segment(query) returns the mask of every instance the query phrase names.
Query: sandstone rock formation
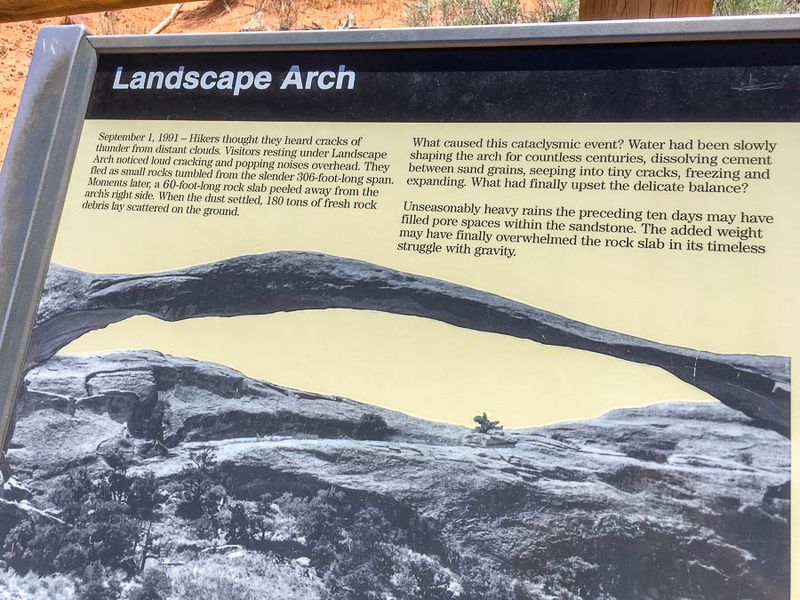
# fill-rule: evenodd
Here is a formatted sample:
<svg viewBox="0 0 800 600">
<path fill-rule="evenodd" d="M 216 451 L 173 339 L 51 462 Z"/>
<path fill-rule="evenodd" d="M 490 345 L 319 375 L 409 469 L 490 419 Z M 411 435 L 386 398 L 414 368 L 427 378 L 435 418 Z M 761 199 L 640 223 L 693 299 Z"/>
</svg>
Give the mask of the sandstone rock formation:
<svg viewBox="0 0 800 600">
<path fill-rule="evenodd" d="M 427 277 L 402 272 L 360 261 L 309 252 L 277 252 L 252 256 L 244 256 L 169 272 L 139 275 L 95 275 L 53 265 L 50 270 L 33 335 L 28 368 L 40 365 L 64 346 L 84 333 L 136 315 L 150 315 L 169 321 L 205 316 L 251 315 L 310 309 L 343 308 L 379 311 L 434 319 L 459 327 L 529 339 L 539 343 L 588 350 L 634 362 L 657 366 L 788 437 L 790 384 L 788 358 L 774 356 L 724 355 L 663 344 L 591 326 L 483 291 Z"/>
<path fill-rule="evenodd" d="M 504 433 L 516 443 L 507 447 L 478 447 L 462 444 L 469 428 L 430 422 L 339 397 L 318 395 L 256 381 L 226 367 L 147 352 L 126 352 L 82 357 L 58 355 L 30 372 L 18 408 L 18 424 L 9 457 L 15 472 L 34 493 L 34 504 L 63 476 L 85 469 L 94 474 L 108 469 L 103 455 L 122 442 L 134 448 L 132 471 L 154 473 L 158 481 L 178 483 L 194 450 L 213 449 L 235 499 L 246 502 L 284 494 L 311 495 L 320 490 L 338 490 L 341 501 L 378 506 L 387 519 L 417 534 L 416 550 L 450 565 L 456 556 L 480 556 L 496 572 L 515 578 L 533 598 L 555 598 L 553 589 L 569 590 L 581 598 L 679 598 L 784 600 L 789 596 L 789 503 L 778 490 L 790 477 L 790 442 L 777 433 L 754 425 L 746 415 L 719 404 L 667 404 L 612 412 L 599 419 Z M 379 414 L 387 424 L 384 439 L 362 440 L 354 438 L 354 425 L 365 414 Z M 0 519 L 23 518 L 24 511 L 8 503 L 0 506 Z M 162 438 L 166 451 L 156 455 L 147 451 L 152 435 Z M 161 530 L 177 533 L 187 524 L 178 519 L 163 523 Z M 173 560 L 167 544 L 160 561 Z"/>
</svg>

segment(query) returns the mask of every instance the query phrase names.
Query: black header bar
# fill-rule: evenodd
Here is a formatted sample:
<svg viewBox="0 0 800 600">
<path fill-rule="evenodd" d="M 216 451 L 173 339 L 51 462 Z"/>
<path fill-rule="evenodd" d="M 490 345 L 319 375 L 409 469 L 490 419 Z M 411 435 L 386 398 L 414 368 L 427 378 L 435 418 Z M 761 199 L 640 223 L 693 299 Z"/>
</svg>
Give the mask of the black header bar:
<svg viewBox="0 0 800 600">
<path fill-rule="evenodd" d="M 650 122 L 799 121 L 800 113 L 800 40 L 738 40 L 729 41 L 475 48 L 355 50 L 345 51 L 270 51 L 101 55 L 86 118 L 138 119 L 378 122 Z"/>
</svg>

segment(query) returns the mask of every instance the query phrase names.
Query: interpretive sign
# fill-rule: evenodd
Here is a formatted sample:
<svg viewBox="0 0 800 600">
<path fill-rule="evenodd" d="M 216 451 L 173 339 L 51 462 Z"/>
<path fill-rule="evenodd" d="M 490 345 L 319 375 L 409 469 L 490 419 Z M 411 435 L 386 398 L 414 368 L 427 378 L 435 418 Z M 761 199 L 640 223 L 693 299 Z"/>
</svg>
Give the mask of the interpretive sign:
<svg viewBox="0 0 800 600">
<path fill-rule="evenodd" d="M 206 598 L 225 588 L 232 598 L 410 598 L 419 599 L 624 598 L 790 599 L 791 362 L 800 352 L 797 303 L 799 259 L 800 19 L 785 18 L 454 29 L 110 38 L 87 36 L 78 27 L 43 30 L 0 189 L 1 374 L 7 379 L 5 488 L 0 523 L 8 582 L 29 571 L 66 579 L 78 593 L 97 584 L 113 592 L 127 584 L 172 598 Z"/>
</svg>

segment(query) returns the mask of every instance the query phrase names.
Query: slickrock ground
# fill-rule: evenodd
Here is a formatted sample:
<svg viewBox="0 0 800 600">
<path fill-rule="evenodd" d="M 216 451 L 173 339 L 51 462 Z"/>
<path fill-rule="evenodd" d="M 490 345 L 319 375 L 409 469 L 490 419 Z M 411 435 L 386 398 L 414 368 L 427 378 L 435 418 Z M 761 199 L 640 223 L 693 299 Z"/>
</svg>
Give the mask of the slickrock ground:
<svg viewBox="0 0 800 600">
<path fill-rule="evenodd" d="M 303 498 L 334 489 L 342 506 L 369 505 L 396 528 L 419 538 L 402 549 L 423 557 L 457 588 L 465 581 L 456 557 L 474 557 L 489 571 L 515 581 L 515 592 L 529 598 L 788 598 L 788 504 L 783 487 L 789 476 L 789 441 L 779 434 L 754 425 L 748 417 L 720 404 L 667 404 L 612 412 L 599 419 L 503 433 L 501 446 L 468 445 L 477 435 L 466 428 L 429 422 L 337 397 L 315 395 L 253 380 L 225 367 L 143 351 L 86 356 L 57 356 L 29 373 L 18 410 L 18 422 L 9 456 L 17 480 L 29 490 L 30 499 L 5 501 L 0 516 L 6 530 L 34 507 L 48 509 L 47 491 L 64 476 L 85 469 L 95 478 L 110 470 L 106 458 L 113 449 L 125 448 L 131 458 L 129 473 L 151 473 L 167 489 L 185 479 L 194 452 L 213 450 L 232 500 L 250 503 L 288 493 Z M 159 563 L 201 560 L 200 542 L 174 544 L 174 537 L 192 538 L 191 523 L 166 510 L 156 528 L 162 538 Z M 265 554 L 287 565 L 309 553 L 302 540 L 276 528 Z M 380 415 L 387 428 L 365 440 L 357 427 L 364 414 Z M 155 453 L 152 439 L 157 428 L 164 446 Z M 419 598 L 460 597 L 419 594 Z"/>
</svg>

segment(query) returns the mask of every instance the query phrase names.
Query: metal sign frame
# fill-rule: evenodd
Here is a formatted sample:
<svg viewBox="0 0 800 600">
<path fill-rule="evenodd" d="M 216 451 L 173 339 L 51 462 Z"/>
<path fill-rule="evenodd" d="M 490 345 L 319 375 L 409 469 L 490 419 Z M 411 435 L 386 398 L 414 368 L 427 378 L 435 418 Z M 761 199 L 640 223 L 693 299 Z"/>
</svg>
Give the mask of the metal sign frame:
<svg viewBox="0 0 800 600">
<path fill-rule="evenodd" d="M 26 353 L 64 201 L 99 56 L 107 54 L 330 50 L 363 49 L 490 47 L 615 44 L 735 40 L 800 39 L 800 16 L 624 21 L 469 27 L 332 31 L 112 36 L 93 36 L 81 26 L 45 27 L 38 38 L 0 180 L 0 381 L 5 382 L 0 391 L 0 440 L 5 450 L 14 403 L 25 368 Z"/>
</svg>

